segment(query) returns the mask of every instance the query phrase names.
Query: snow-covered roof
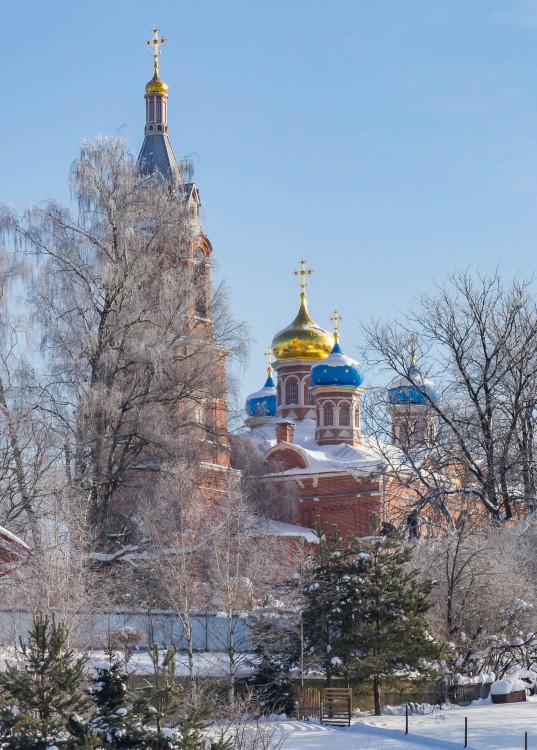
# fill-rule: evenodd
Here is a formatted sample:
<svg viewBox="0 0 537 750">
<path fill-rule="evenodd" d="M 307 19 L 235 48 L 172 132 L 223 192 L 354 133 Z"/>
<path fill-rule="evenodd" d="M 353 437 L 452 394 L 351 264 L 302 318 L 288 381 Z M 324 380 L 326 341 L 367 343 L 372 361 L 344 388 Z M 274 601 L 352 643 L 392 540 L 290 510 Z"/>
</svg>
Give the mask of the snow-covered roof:
<svg viewBox="0 0 537 750">
<path fill-rule="evenodd" d="M 395 461 L 401 457 L 400 451 L 395 447 L 386 443 L 379 443 L 377 440 L 363 435 L 359 446 L 353 446 L 345 444 L 329 445 L 319 445 L 315 440 L 315 422 L 312 418 L 296 421 L 295 432 L 292 448 L 298 451 L 305 458 L 306 468 L 293 468 L 279 473 L 290 475 L 343 471 L 363 475 L 377 474 L 384 471 L 387 467 L 386 455 Z M 256 445 L 265 453 L 277 445 L 275 430 L 278 419 L 276 418 L 260 426 L 251 429 L 249 436 Z M 282 447 L 289 444 L 283 442 Z"/>
<path fill-rule="evenodd" d="M 16 567 L 26 562 L 32 553 L 29 546 L 13 533 L 0 526 L 0 576 L 6 574 Z"/>
<path fill-rule="evenodd" d="M 318 537 L 312 529 L 294 524 L 252 516 L 251 519 L 251 525 L 247 532 L 248 536 L 266 536 L 298 538 L 311 543 L 318 543 Z"/>
</svg>

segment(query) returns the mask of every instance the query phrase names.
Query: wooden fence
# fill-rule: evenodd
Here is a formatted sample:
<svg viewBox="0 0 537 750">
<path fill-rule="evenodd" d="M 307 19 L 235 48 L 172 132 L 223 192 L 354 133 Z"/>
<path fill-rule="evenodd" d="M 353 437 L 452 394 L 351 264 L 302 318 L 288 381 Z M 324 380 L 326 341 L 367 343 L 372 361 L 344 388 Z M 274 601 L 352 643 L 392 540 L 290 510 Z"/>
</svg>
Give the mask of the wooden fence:
<svg viewBox="0 0 537 750">
<path fill-rule="evenodd" d="M 310 718 L 314 718 L 322 721 L 323 714 L 322 701 L 322 694 L 320 690 L 313 688 L 305 688 L 297 693 L 297 716 L 299 720 L 306 720 Z"/>
<path fill-rule="evenodd" d="M 350 726 L 352 707 L 352 690 L 348 688 L 327 688 L 320 690 L 313 688 L 306 688 L 297 692 L 297 716 L 299 720 L 306 720 L 310 718 L 315 718 L 325 724 Z"/>
</svg>

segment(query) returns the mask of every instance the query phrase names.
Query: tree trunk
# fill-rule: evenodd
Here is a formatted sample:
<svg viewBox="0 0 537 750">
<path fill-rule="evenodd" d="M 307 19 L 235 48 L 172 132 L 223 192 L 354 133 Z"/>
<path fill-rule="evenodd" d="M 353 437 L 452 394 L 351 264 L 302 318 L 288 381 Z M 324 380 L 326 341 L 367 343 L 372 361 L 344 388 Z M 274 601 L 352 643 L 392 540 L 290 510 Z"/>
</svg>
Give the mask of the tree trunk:
<svg viewBox="0 0 537 750">
<path fill-rule="evenodd" d="M 373 675 L 373 684 L 374 706 L 374 713 L 376 717 L 382 715 L 381 709 L 380 694 L 380 681 L 378 675 Z"/>
<path fill-rule="evenodd" d="M 33 545 L 36 552 L 40 552 L 42 547 L 41 531 L 39 521 L 28 487 L 22 450 L 19 440 L 19 436 L 6 398 L 4 386 L 2 379 L 0 379 L 0 408 L 4 415 L 7 425 L 7 429 L 15 466 L 16 480 L 21 498 L 21 502 L 26 514 L 31 532 Z"/>
</svg>

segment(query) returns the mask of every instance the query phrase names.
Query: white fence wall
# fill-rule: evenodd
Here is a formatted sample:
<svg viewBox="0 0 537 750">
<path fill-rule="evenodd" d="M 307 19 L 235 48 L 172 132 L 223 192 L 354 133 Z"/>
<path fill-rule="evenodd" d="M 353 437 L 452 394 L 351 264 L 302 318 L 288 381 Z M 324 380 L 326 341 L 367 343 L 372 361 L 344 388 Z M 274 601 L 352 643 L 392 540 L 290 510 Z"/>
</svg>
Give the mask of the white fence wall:
<svg viewBox="0 0 537 750">
<path fill-rule="evenodd" d="M 144 640 L 136 647 L 143 648 L 154 643 L 164 648 L 173 645 L 180 651 L 186 650 L 187 642 L 184 633 L 183 620 L 177 612 L 166 610 L 139 611 L 141 610 L 97 610 L 92 612 L 58 613 L 56 618 L 65 622 L 71 633 L 74 642 L 78 645 L 95 649 L 102 649 L 108 645 L 110 637 L 126 627 L 134 628 L 144 634 Z M 198 651 L 220 652 L 227 650 L 231 640 L 236 651 L 245 652 L 249 651 L 250 631 L 249 613 L 244 611 L 236 612 L 229 618 L 219 612 L 204 611 L 189 614 L 189 618 L 192 623 L 194 649 Z M 20 610 L 0 610 L 0 644 L 8 645 L 25 639 L 32 622 L 32 613 Z"/>
</svg>

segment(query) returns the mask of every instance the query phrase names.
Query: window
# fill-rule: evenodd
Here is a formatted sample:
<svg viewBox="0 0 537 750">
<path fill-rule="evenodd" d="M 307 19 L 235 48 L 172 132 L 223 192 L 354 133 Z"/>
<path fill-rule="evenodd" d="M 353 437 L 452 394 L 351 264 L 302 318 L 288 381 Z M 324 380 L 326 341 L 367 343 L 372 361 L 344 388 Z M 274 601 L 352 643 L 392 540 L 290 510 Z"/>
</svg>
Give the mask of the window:
<svg viewBox="0 0 537 750">
<path fill-rule="evenodd" d="M 293 404 L 297 404 L 298 390 L 298 385 L 296 379 L 292 379 L 287 381 L 286 386 L 286 401 L 288 405 Z"/>
<path fill-rule="evenodd" d="M 154 100 L 151 100 L 149 106 L 149 119 L 150 121 L 154 121 Z"/>
<path fill-rule="evenodd" d="M 324 406 L 324 425 L 332 425 L 333 423 L 333 409 L 332 405 L 328 404 Z"/>
<path fill-rule="evenodd" d="M 159 99 L 157 102 L 157 121 L 159 121 L 160 122 L 162 118 L 162 107 L 161 102 Z"/>
<path fill-rule="evenodd" d="M 341 426 L 350 426 L 350 410 L 348 405 L 345 404 L 340 407 L 340 415 L 339 422 Z"/>
<path fill-rule="evenodd" d="M 314 405 L 315 402 L 314 395 L 311 389 L 311 381 L 308 377 L 305 381 L 305 394 L 304 403 L 310 405 Z"/>
<path fill-rule="evenodd" d="M 194 275 L 195 305 L 195 313 L 199 316 L 203 318 L 207 317 L 207 301 L 206 272 L 205 263 L 202 261 L 198 261 L 194 268 Z"/>
</svg>

